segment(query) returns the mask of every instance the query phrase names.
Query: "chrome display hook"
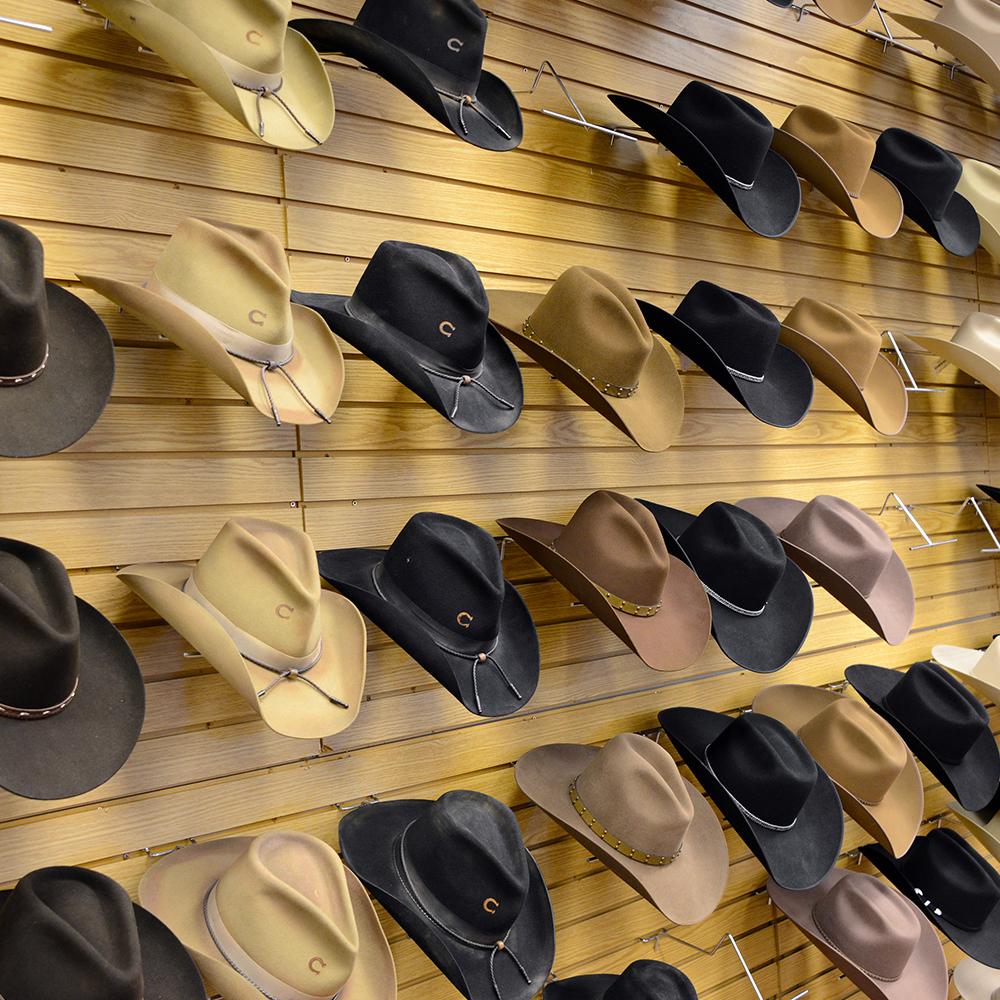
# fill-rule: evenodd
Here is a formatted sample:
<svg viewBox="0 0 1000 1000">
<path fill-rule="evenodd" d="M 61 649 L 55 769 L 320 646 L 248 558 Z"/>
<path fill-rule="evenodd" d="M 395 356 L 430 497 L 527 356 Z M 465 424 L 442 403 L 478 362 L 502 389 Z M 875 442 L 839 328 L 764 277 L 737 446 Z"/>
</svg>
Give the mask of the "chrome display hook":
<svg viewBox="0 0 1000 1000">
<path fill-rule="evenodd" d="M 940 541 L 933 541 L 913 513 L 912 505 L 908 505 L 894 492 L 889 492 L 886 497 L 878 516 L 883 516 L 888 508 L 890 499 L 895 500 L 895 509 L 901 510 L 923 539 L 923 543 L 909 547 L 910 551 L 914 551 L 927 548 L 956 543 L 958 539 L 954 538 Z"/>
<path fill-rule="evenodd" d="M 18 19 L 2 15 L 0 15 L 0 22 L 37 31 L 52 32 L 54 29 L 49 25 Z"/>
<path fill-rule="evenodd" d="M 993 544 L 993 548 L 982 548 L 979 552 L 990 554 L 1000 554 L 1000 541 L 984 514 L 979 501 L 976 497 L 969 496 L 962 504 L 958 512 L 959 516 L 967 507 L 971 506 L 979 518 L 990 537 Z"/>
<path fill-rule="evenodd" d="M 887 337 L 895 354 L 899 364 L 903 371 L 908 382 L 905 386 L 906 392 L 923 392 L 934 393 L 943 392 L 945 389 L 938 387 L 923 387 L 919 386 L 914 377 L 895 338 L 894 333 L 890 330 L 884 330 L 882 335 Z"/>
</svg>

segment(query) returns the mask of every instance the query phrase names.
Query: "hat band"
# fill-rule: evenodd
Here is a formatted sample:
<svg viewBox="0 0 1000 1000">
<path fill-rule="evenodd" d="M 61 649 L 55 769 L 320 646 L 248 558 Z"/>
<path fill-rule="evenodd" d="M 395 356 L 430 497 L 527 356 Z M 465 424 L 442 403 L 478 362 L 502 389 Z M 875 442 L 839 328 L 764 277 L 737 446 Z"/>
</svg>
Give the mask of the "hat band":
<svg viewBox="0 0 1000 1000">
<path fill-rule="evenodd" d="M 728 183 L 741 189 L 746 190 L 752 190 L 754 186 L 755 180 L 748 183 L 739 180 L 725 173 L 725 177 Z"/>
<path fill-rule="evenodd" d="M 721 604 L 725 607 L 739 614 L 750 617 L 758 617 L 764 613 L 767 607 L 767 602 L 758 610 L 752 610 L 746 609 L 729 601 L 720 595 L 706 584 L 702 581 L 702 585 L 707 595 Z"/>
<path fill-rule="evenodd" d="M 644 605 L 629 601 L 605 589 L 592 580 L 590 582 L 613 608 L 635 617 L 652 617 L 662 609 L 662 603 L 651 605 Z M 555 540 L 548 545 L 551 550 L 561 555 L 556 547 Z M 566 557 L 568 562 L 573 562 Z"/>
<path fill-rule="evenodd" d="M 875 973 L 860 962 L 856 956 L 850 955 L 836 943 L 833 936 L 824 928 L 820 915 L 820 908 L 818 902 L 813 907 L 811 913 L 815 926 L 825 941 L 836 951 L 847 958 L 867 975 L 876 981 L 889 983 L 898 981 L 899 977 L 889 977 Z"/>
<path fill-rule="evenodd" d="M 47 344 L 44 358 L 40 365 L 32 371 L 22 375 L 14 376 L 10 376 L 0 375 L 0 387 L 13 387 L 29 383 L 33 381 L 41 375 L 47 366 L 49 358 L 49 348 Z"/>
<path fill-rule="evenodd" d="M 0 704 L 0 717 L 22 720 L 39 720 L 54 716 L 62 712 L 73 700 L 77 692 L 79 684 L 79 678 L 77 678 L 69 695 L 62 701 L 55 705 L 41 709 L 22 709 L 11 706 Z"/>
<path fill-rule="evenodd" d="M 765 375 L 758 376 L 743 372 L 733 367 L 726 365 L 726 368 L 729 373 L 736 378 L 758 384 L 763 383 L 766 377 Z"/>
<path fill-rule="evenodd" d="M 261 967 L 242 947 L 235 939 L 226 926 L 219 910 L 216 895 L 219 882 L 215 882 L 206 897 L 203 908 L 203 914 L 209 935 L 224 959 L 236 973 L 242 977 L 269 1000 L 337 1000 L 343 990 L 332 996 L 328 994 L 316 995 L 303 992 L 278 979 Z"/>
<path fill-rule="evenodd" d="M 746 808 L 741 802 L 725 785 L 713 769 L 706 752 L 704 763 L 711 776 L 716 780 L 741 813 L 752 822 L 766 829 L 778 832 L 790 832 L 796 824 L 797 818 L 787 825 L 774 824 L 762 819 Z"/>
<path fill-rule="evenodd" d="M 569 787 L 569 793 L 571 801 L 578 814 L 597 837 L 625 857 L 643 864 L 653 866 L 667 866 L 682 854 L 683 844 L 670 856 L 650 854 L 630 847 L 601 824 L 582 801 L 577 788 L 577 779 L 573 779 Z"/>
</svg>

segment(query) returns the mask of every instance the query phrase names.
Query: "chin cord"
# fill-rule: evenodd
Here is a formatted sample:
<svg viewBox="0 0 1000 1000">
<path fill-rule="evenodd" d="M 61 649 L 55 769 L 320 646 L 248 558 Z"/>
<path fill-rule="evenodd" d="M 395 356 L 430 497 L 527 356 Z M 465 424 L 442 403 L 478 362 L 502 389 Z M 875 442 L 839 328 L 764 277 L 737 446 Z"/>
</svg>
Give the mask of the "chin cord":
<svg viewBox="0 0 1000 1000">
<path fill-rule="evenodd" d="M 501 665 L 493 655 L 499 643 L 499 635 L 494 641 L 492 647 L 487 651 L 482 651 L 474 655 L 472 659 L 472 678 L 474 694 L 477 711 L 482 712 L 479 692 L 478 677 L 478 669 L 483 663 L 491 662 L 516 698 L 520 700 L 522 696 Z M 436 645 L 444 651 L 454 656 L 461 657 L 468 657 L 468 653 L 451 649 L 436 641 Z"/>
<path fill-rule="evenodd" d="M 256 108 L 258 119 L 258 134 L 263 139 L 265 135 L 265 128 L 262 111 L 262 102 L 266 99 L 273 98 L 286 112 L 303 133 L 318 145 L 322 142 L 308 129 L 289 106 L 282 98 L 279 93 L 284 84 L 283 79 L 276 87 L 260 86 L 255 87 L 235 81 L 233 83 L 237 88 L 256 94 Z"/>
<path fill-rule="evenodd" d="M 507 140 L 511 140 L 511 136 L 502 125 L 480 106 L 476 97 L 471 95 L 454 94 L 436 87 L 438 94 L 458 102 L 459 108 L 459 121 L 464 134 L 468 135 L 469 131 L 464 118 L 464 109 L 470 107 L 486 121 Z"/>
<path fill-rule="evenodd" d="M 294 681 L 303 681 L 323 696 L 332 704 L 345 709 L 350 709 L 349 705 L 331 695 L 309 677 L 302 670 L 290 669 L 281 671 L 274 680 L 256 693 L 258 698 L 262 699 L 279 684 L 285 680 Z"/>
<path fill-rule="evenodd" d="M 421 363 L 420 368 L 430 374 L 454 383 L 455 387 L 454 403 L 448 417 L 453 419 L 458 411 L 462 388 L 473 385 L 478 387 L 508 410 L 514 410 L 515 406 L 492 390 L 481 381 L 478 375 L 460 374 L 443 371 Z"/>
<path fill-rule="evenodd" d="M 302 399 L 313 411 L 318 417 L 328 424 L 332 423 L 332 418 L 324 414 L 310 400 L 292 376 L 286 371 L 285 366 L 291 359 L 280 364 L 273 362 L 263 362 L 257 359 L 239 354 L 232 350 L 226 352 L 236 358 L 259 366 L 261 370 L 261 379 L 264 391 L 276 426 L 281 427 L 282 423 L 267 380 L 267 373 L 273 371 L 279 371 L 291 385 Z"/>
</svg>

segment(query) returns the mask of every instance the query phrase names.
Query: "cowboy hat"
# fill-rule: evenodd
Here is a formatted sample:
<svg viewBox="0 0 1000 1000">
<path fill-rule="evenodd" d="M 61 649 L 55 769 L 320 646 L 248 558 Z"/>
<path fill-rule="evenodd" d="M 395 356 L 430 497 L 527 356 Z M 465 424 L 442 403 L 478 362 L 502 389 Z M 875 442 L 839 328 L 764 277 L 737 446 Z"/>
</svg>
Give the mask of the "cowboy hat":
<svg viewBox="0 0 1000 1000">
<path fill-rule="evenodd" d="M 780 323 L 769 309 L 752 299 L 706 281 L 698 281 L 672 314 L 650 303 L 639 300 L 640 307 L 651 329 L 663 337 L 678 351 L 696 363 L 759 420 L 778 427 L 793 427 L 806 417 L 813 396 L 813 378 L 808 366 L 802 358 L 779 343 Z"/>
<path fill-rule="evenodd" d="M 498 525 L 538 563 L 574 595 L 649 666 L 659 670 L 680 670 L 696 662 L 707 644 L 711 623 L 710 604 L 696 576 L 683 562 L 668 553 L 654 518 L 639 502 L 614 492 L 598 491 L 585 498 L 567 524 L 527 518 L 498 518 Z"/>
<path fill-rule="evenodd" d="M 74 595 L 67 571 L 57 557 L 43 549 L 11 539 L 0 539 L 0 672 L 0 786 L 27 799 L 62 799 L 81 794 L 107 782 L 125 763 L 138 741 L 145 714 L 145 695 L 141 671 L 129 646 L 118 630 L 92 606 Z"/>
<path fill-rule="evenodd" d="M 1000 794 L 994 800 L 983 809 L 976 811 L 966 810 L 956 802 L 950 802 L 948 807 L 960 818 L 964 825 L 991 854 L 1000 862 Z"/>
<path fill-rule="evenodd" d="M 338 1000 L 396 1000 L 396 976 L 391 952 L 372 904 L 359 880 L 345 867 L 332 847 L 307 834 L 278 830 L 252 837 L 231 837 L 185 847 L 152 865 L 139 883 L 139 900 L 178 936 L 211 987 L 229 1000 L 262 1000 L 279 997 L 302 998 L 334 997 Z"/>
<path fill-rule="evenodd" d="M 889 724 L 859 701 L 830 691 L 804 685 L 789 684 L 771 686 L 758 693 L 753 702 L 753 710 L 778 719 L 796 734 L 836 786 L 846 813 L 893 855 L 899 857 L 909 849 L 923 821 L 924 794 L 922 778 L 915 759 L 902 739 Z"/>
<path fill-rule="evenodd" d="M 318 553 L 319 573 L 404 649 L 472 713 L 489 717 L 508 715 L 523 707 L 535 693 L 540 673 L 540 654 L 536 629 L 527 608 L 514 585 L 504 579 L 502 563 L 495 541 L 477 525 L 448 515 L 424 512 L 412 515 L 387 550 L 363 548 L 329 550 Z"/>
<path fill-rule="evenodd" d="M 540 746 L 518 759 L 515 775 L 518 785 L 525 794 L 606 865 L 675 924 L 695 924 L 710 916 L 720 901 L 728 875 L 728 851 L 721 826 L 710 805 L 687 779 L 681 776 L 671 755 L 652 740 L 633 734 L 619 734 L 602 748 L 571 744 Z"/>
<path fill-rule="evenodd" d="M 39 239 L 26 229 L 6 220 L 0 220 L 0 456 L 17 458 L 53 454 L 71 445 L 90 430 L 102 413 L 110 395 L 115 371 L 114 347 L 110 336 L 101 319 L 80 298 L 44 279 L 44 251 Z"/>
<path fill-rule="evenodd" d="M 106 876 L 84 868 L 54 867 L 37 870 L 23 877 L 14 888 L 0 892 L 0 994 L 13 1000 L 205 1000 L 206 995 L 197 968 L 171 930 L 144 908 L 132 902 L 123 888 Z"/>
<path fill-rule="evenodd" d="M 854 614 L 890 644 L 900 644 L 910 632 L 915 614 L 915 597 L 911 579 L 890 538 L 875 520 L 845 500 L 829 496 L 818 496 L 808 502 L 781 498 L 765 497 L 740 500 L 737 505 L 755 515 L 777 533 L 789 558 Z"/>
<path fill-rule="evenodd" d="M 529 1000 L 540 991 L 550 973 L 554 957 L 555 935 L 550 898 L 536 863 L 525 847 L 517 821 L 509 808 L 490 796 L 469 790 L 449 791 L 436 801 L 405 800 L 367 804 L 342 819 L 340 827 L 341 848 L 346 863 L 459 992 L 471 1000 L 500 996 L 504 1000 Z"/>
<path fill-rule="evenodd" d="M 1000 317 L 985 312 L 972 312 L 960 325 L 950 340 L 930 336 L 907 333 L 907 337 L 979 381 L 994 393 L 1000 394 Z"/>
<path fill-rule="evenodd" d="M 224 525 L 197 564 L 139 564 L 120 570 L 119 577 L 205 657 L 275 732 L 291 737 L 317 739 L 344 731 L 355 719 L 359 711 L 366 673 L 366 630 L 359 611 L 345 597 L 322 589 L 312 544 L 305 532 L 279 523 L 253 518 L 233 518 Z"/>
<path fill-rule="evenodd" d="M 89 275 L 79 275 L 82 282 L 129 311 L 200 360 L 260 412 L 281 424 L 328 423 L 340 400 L 344 379 L 344 362 L 338 343 L 320 316 L 312 310 L 289 302 L 290 280 L 285 252 L 275 237 L 261 230 L 191 218 L 182 221 L 156 262 L 152 276 L 142 285 Z"/>
<path fill-rule="evenodd" d="M 321 52 L 338 52 L 353 57 L 388 81 L 459 137 L 476 146 L 500 152 L 518 147 L 523 136 L 523 123 L 516 97 L 503 80 L 483 68 L 488 21 L 474 0 L 366 0 L 352 26 L 332 19 L 303 18 L 292 22 L 292 26 L 303 33 Z"/>
<path fill-rule="evenodd" d="M 157 54 L 268 145 L 302 151 L 322 144 L 332 132 L 335 111 L 332 89 L 322 59 L 302 35 L 288 28 L 292 0 L 217 0 L 209 5 L 200 0 L 94 0 L 90 7 Z"/>
<path fill-rule="evenodd" d="M 981 232 L 980 237 L 982 246 L 996 259 L 1000 259 L 1000 169 L 990 164 L 966 158 L 962 163 L 962 172 L 956 190 L 972 204 L 979 219 Z"/>
<path fill-rule="evenodd" d="M 985 650 L 971 649 L 949 645 L 937 645 L 932 648 L 932 657 L 934 661 L 947 669 L 957 676 L 972 689 L 981 699 L 1000 705 L 1000 639 L 995 639 Z"/>
<path fill-rule="evenodd" d="M 609 94 L 609 99 L 617 108 L 669 150 L 710 187 L 714 192 L 747 227 L 757 234 L 769 237 L 782 237 L 795 224 L 801 204 L 801 190 L 791 166 L 772 147 L 773 127 L 764 114 L 747 101 L 719 90 L 701 81 L 691 81 L 682 89 L 667 111 L 640 99 L 618 94 Z"/>
<path fill-rule="evenodd" d="M 292 292 L 292 301 L 315 310 L 337 334 L 373 360 L 459 428 L 477 433 L 496 433 L 510 428 L 520 416 L 524 398 L 521 375 L 512 351 L 489 320 L 489 306 L 480 276 L 471 262 L 458 254 L 409 243 L 386 241 L 374 252 L 352 296 Z"/>
<path fill-rule="evenodd" d="M 781 128 L 774 132 L 773 148 L 789 162 L 797 174 L 812 184 L 871 235 L 882 238 L 894 237 L 900 226 L 903 215 L 903 199 L 893 183 L 872 169 L 876 148 L 875 142 L 865 130 L 816 107 L 800 104 L 790 112 Z"/>
<path fill-rule="evenodd" d="M 633 962 L 619 975 L 607 975 L 597 974 L 576 976 L 552 982 L 544 989 L 543 1000 L 697 1000 L 697 994 L 689 978 L 677 968 L 654 960 L 641 959 Z"/>
<path fill-rule="evenodd" d="M 803 572 L 787 557 L 779 540 L 764 522 L 731 504 L 716 502 L 697 515 L 644 500 L 638 501 L 654 515 L 669 552 L 687 564 L 697 575 L 711 602 L 712 633 L 723 653 L 740 666 L 762 674 L 777 671 L 797 655 L 810 631 L 814 607 L 812 590 Z"/>
<path fill-rule="evenodd" d="M 991 968 L 970 958 L 965 958 L 956 965 L 953 971 L 953 981 L 963 1000 L 1000 1000 L 1000 970 Z"/>
<path fill-rule="evenodd" d="M 873 0 L 817 0 L 817 7 L 832 20 L 844 26 L 854 26 L 864 20 L 871 11 L 873 4 Z"/>
</svg>

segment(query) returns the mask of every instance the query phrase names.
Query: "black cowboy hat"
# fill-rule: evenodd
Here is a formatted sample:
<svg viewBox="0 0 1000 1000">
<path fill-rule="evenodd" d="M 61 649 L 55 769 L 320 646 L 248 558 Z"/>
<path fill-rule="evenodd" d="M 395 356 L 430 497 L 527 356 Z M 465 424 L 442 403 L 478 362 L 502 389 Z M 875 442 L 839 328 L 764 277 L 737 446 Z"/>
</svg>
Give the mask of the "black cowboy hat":
<svg viewBox="0 0 1000 1000">
<path fill-rule="evenodd" d="M 489 303 L 479 275 L 472 263 L 460 255 L 410 243 L 386 241 L 375 251 L 352 296 L 292 292 L 292 301 L 316 310 L 336 334 L 360 350 L 462 430 L 492 434 L 510 428 L 519 417 L 524 400 L 520 371 L 510 348 L 489 319 Z"/>
<path fill-rule="evenodd" d="M 964 170 L 958 157 L 934 143 L 906 130 L 894 127 L 885 130 L 878 138 L 872 167 L 895 184 L 903 199 L 904 213 L 954 255 L 967 256 L 974 254 L 981 237 L 979 218 L 972 204 L 955 190 Z"/>
<path fill-rule="evenodd" d="M 353 25 L 329 19 L 305 18 L 291 21 L 290 26 L 304 35 L 321 52 L 346 54 L 382 76 L 463 140 L 487 150 L 504 151 L 518 147 L 523 137 L 523 124 L 517 98 L 500 77 L 482 69 L 488 21 L 474 0 L 366 0 Z"/>
<path fill-rule="evenodd" d="M 988 806 L 1000 786 L 1000 755 L 986 709 L 962 684 L 941 667 L 929 660 L 913 664 L 905 673 L 873 665 L 855 664 L 845 670 L 846 679 L 866 702 L 898 731 L 913 753 L 967 810 L 976 811 Z"/>
<path fill-rule="evenodd" d="M 529 1000 L 540 991 L 550 972 L 554 958 L 555 934 L 550 899 L 539 869 L 523 843 L 518 822 L 509 808 L 490 796 L 471 791 L 449 791 L 436 801 L 404 800 L 366 805 L 342 819 L 339 833 L 343 860 L 457 989 L 470 1000 Z"/>
<path fill-rule="evenodd" d="M 197 969 L 184 947 L 163 923 L 129 898 L 123 887 L 100 873 L 81 868 L 55 867 L 37 870 L 22 878 L 15 888 L 0 892 L 0 995 L 15 1000 L 205 1000 L 206 993 Z"/>
<path fill-rule="evenodd" d="M 697 779 L 776 883 L 790 890 L 806 890 L 818 884 L 834 866 L 843 842 L 844 818 L 836 787 L 795 734 L 774 718 L 750 712 L 735 718 L 694 707 L 667 708 L 659 713 L 659 723 Z"/>
<path fill-rule="evenodd" d="M 862 854 L 905 896 L 918 906 L 928 919 L 965 953 L 983 964 L 1000 969 L 1000 874 L 958 834 L 949 828 L 938 828 L 916 839 L 908 852 L 900 859 L 894 858 L 876 843 L 861 847 Z"/>
<path fill-rule="evenodd" d="M 606 974 L 582 975 L 555 981 L 544 989 L 543 1000 L 697 1000 L 697 994 L 689 978 L 677 968 L 658 961 L 643 959 L 632 962 L 620 975 Z"/>
<path fill-rule="evenodd" d="M 50 552 L 26 543 L 0 537 L 0 721 L 0 787 L 27 798 L 50 799 L 73 797 L 103 784 L 122 767 L 137 742 L 144 718 L 145 700 L 143 680 L 134 655 L 119 631 L 98 611 L 74 594 L 64 565 Z"/>
<path fill-rule="evenodd" d="M 536 691 L 540 670 L 540 654 L 536 630 L 528 609 L 514 586 L 504 579 L 500 555 L 494 539 L 474 524 L 448 515 L 424 512 L 413 515 L 387 550 L 356 548 L 318 552 L 320 574 L 381 628 L 471 712 L 488 717 L 507 715 L 523 707 Z"/>
<path fill-rule="evenodd" d="M 1000 503 L 1000 487 L 998 487 L 986 484 L 977 484 L 977 488 L 987 495 L 988 498 L 996 502 Z"/>
<path fill-rule="evenodd" d="M 700 367 L 757 418 L 773 426 L 790 427 L 804 420 L 812 401 L 814 386 L 811 370 L 805 360 L 778 342 L 782 324 L 771 311 L 753 299 L 703 280 L 692 287 L 673 314 L 648 302 L 639 300 L 639 306 L 650 328 Z"/>
<path fill-rule="evenodd" d="M 758 673 L 777 672 L 797 654 L 810 631 L 814 606 L 812 589 L 802 570 L 786 556 L 781 542 L 769 527 L 750 513 L 725 502 L 714 502 L 698 516 L 642 499 L 638 500 L 655 516 L 670 554 L 681 558 L 698 576 L 711 601 L 713 635 L 724 654 L 739 665 Z"/>
<path fill-rule="evenodd" d="M 771 148 L 774 129 L 769 120 L 753 104 L 698 81 L 692 81 L 685 86 L 666 112 L 640 99 L 612 93 L 608 97 L 615 106 L 672 152 L 710 187 L 752 231 L 767 237 L 782 237 L 796 221 L 801 203 L 801 191 L 798 179 L 790 164 Z"/>
<path fill-rule="evenodd" d="M 44 278 L 44 247 L 33 233 L 11 222 L 0 219 L 0 456 L 17 458 L 51 454 L 69 447 L 92 428 L 104 409 L 110 395 L 115 371 L 114 349 L 110 335 L 97 314 L 79 298 Z"/>
</svg>

